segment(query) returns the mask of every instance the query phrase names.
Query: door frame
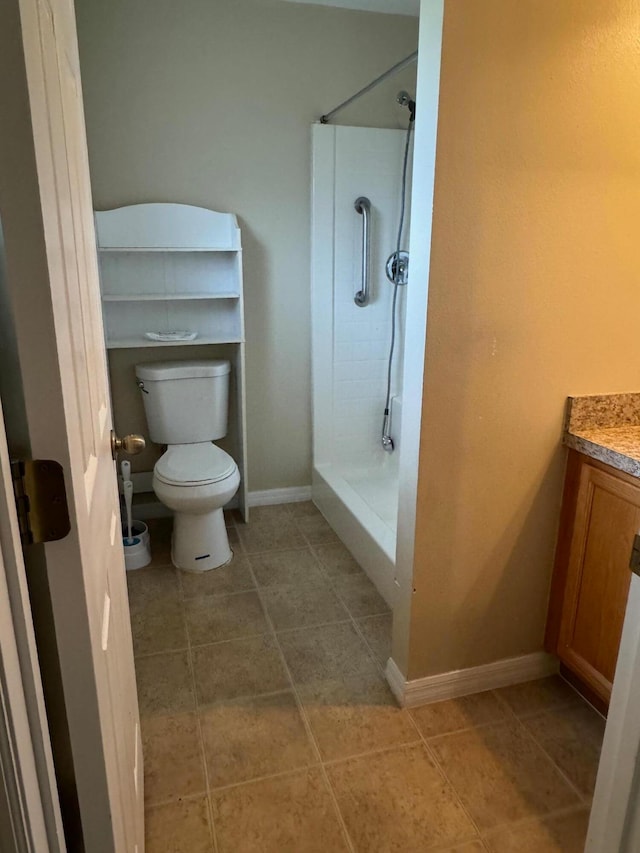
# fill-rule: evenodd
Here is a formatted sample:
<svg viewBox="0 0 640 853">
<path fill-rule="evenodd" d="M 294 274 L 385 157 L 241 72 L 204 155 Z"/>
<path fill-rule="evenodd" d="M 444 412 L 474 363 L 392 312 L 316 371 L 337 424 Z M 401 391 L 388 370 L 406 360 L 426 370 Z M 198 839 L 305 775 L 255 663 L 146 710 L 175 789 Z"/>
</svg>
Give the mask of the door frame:
<svg viewBox="0 0 640 853">
<path fill-rule="evenodd" d="M 2 407 L 0 402 L 0 847 L 25 853 L 62 853 L 66 850 L 50 740 L 39 668 L 14 496 Z"/>
</svg>

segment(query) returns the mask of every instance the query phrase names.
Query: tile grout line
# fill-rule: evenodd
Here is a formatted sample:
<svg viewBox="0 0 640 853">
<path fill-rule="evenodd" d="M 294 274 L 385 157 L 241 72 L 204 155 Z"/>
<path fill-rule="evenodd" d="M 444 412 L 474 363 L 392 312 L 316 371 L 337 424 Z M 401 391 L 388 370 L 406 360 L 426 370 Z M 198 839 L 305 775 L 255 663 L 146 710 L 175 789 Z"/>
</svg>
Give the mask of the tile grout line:
<svg viewBox="0 0 640 853">
<path fill-rule="evenodd" d="M 382 613 L 367 614 L 367 616 L 357 617 L 352 613 L 351 609 L 340 595 L 336 588 L 333 580 L 327 571 L 322 561 L 316 552 L 316 547 L 323 547 L 323 544 L 315 546 L 310 544 L 310 549 L 321 570 L 334 594 L 345 609 L 349 616 L 349 620 L 360 638 L 365 644 L 368 654 L 374 661 L 378 670 L 384 678 L 386 684 L 386 676 L 384 667 L 378 659 L 357 622 L 357 618 L 370 618 L 378 616 L 387 615 L 389 611 Z M 368 577 L 362 568 L 361 570 L 366 577 Z M 392 619 L 393 614 L 391 610 Z"/>
<path fill-rule="evenodd" d="M 520 727 L 529 739 L 542 753 L 578 797 L 581 805 L 589 805 L 589 800 L 578 788 L 572 781 L 567 774 L 557 763 L 527 727 L 520 718 L 518 721 Z"/>
<path fill-rule="evenodd" d="M 286 633 L 311 627 L 318 628 L 350 623 L 365 647 L 368 656 L 375 664 L 376 670 L 381 671 L 381 666 L 372 648 L 359 628 L 355 616 L 348 605 L 338 593 L 333 578 L 327 573 L 314 548 L 334 544 L 334 541 L 313 545 L 305 534 L 298 526 L 296 517 L 292 517 L 294 526 L 307 544 L 303 547 L 291 547 L 238 555 L 246 560 L 253 583 L 253 589 L 244 590 L 227 593 L 214 593 L 212 597 L 228 596 L 255 591 L 257 594 L 290 685 L 290 690 L 293 695 L 313 752 L 316 757 L 317 763 L 266 776 L 212 789 L 210 785 L 200 717 L 202 709 L 198 700 L 192 651 L 196 648 L 228 642 L 249 637 L 229 638 L 211 643 L 193 644 L 187 625 L 185 603 L 191 599 L 185 598 L 181 572 L 173 567 L 179 582 L 182 616 L 188 644 L 186 649 L 147 653 L 144 657 L 179 651 L 187 651 L 190 675 L 197 721 L 201 755 L 204 770 L 213 845 L 217 852 L 218 848 L 211 795 L 212 791 L 240 786 L 263 779 L 276 778 L 289 775 L 293 772 L 317 767 L 321 773 L 349 849 L 353 851 L 353 844 L 341 812 L 318 745 L 279 640 L 278 633 Z M 327 622 L 316 625 L 285 629 L 281 632 L 277 632 L 265 604 L 265 590 L 257 582 L 251 561 L 252 557 L 290 551 L 308 551 L 318 566 L 321 579 L 325 582 L 345 611 L 346 619 Z M 409 744 L 396 745 L 379 750 L 372 750 L 349 757 L 349 760 L 381 752 L 385 752 L 419 743 L 418 740 Z M 288 691 L 284 689 L 260 695 L 275 695 Z M 373 617 L 387 613 L 373 613 L 359 618 Z M 266 636 L 268 632 L 250 636 Z M 334 760 L 329 762 L 329 766 L 338 762 Z M 210 597 L 206 595 L 194 598 Z"/>
<path fill-rule="evenodd" d="M 538 819 L 544 819 L 580 811 L 589 804 L 561 770 L 541 746 L 526 729 L 521 720 L 502 697 L 496 696 L 511 715 L 510 719 L 493 721 L 477 727 L 473 726 L 436 736 L 428 740 L 420 731 L 421 737 L 434 761 L 459 798 L 457 790 L 440 764 L 430 744 L 430 740 L 442 739 L 462 733 L 472 731 L 477 728 L 487 728 L 493 726 L 518 724 L 518 726 L 524 728 L 531 739 L 543 752 L 546 757 L 579 796 L 580 802 L 570 806 L 548 812 L 542 815 L 537 815 Z M 478 830 L 481 840 L 486 844 L 484 836 L 506 827 L 517 826 L 535 818 L 527 817 L 514 821 L 508 821 L 498 824 L 486 831 Z M 496 691 L 491 690 L 481 692 L 489 692 L 496 695 Z M 477 829 L 476 822 L 472 818 L 473 822 Z"/>
<path fill-rule="evenodd" d="M 204 765 L 205 779 L 207 798 L 211 827 L 211 832 L 215 853 L 219 853 L 220 849 L 216 829 L 216 824 L 213 807 L 213 801 L 212 792 L 220 789 L 211 788 L 209 777 L 204 740 L 202 735 L 201 714 L 206 708 L 201 709 L 195 683 L 195 672 L 192 673 L 194 684 L 194 694 L 202 754 Z M 255 578 L 248 562 L 250 575 L 259 599 L 260 605 L 264 612 L 264 605 L 255 585 Z M 275 641 L 275 633 L 268 621 L 273 640 Z M 264 695 L 275 695 L 285 691 L 274 691 L 273 693 Z M 269 632 L 267 632 L 256 636 L 269 636 Z M 188 634 L 188 639 L 190 643 L 190 637 Z M 203 646 L 196 646 L 197 649 Z M 189 653 L 191 658 L 191 648 Z M 238 697 L 233 697 L 232 701 Z"/>
<path fill-rule="evenodd" d="M 416 737 L 416 739 L 390 745 L 353 754 L 343 757 L 324 760 L 322 763 L 327 767 L 333 767 L 341 764 L 345 764 L 352 761 L 371 757 L 405 749 L 405 748 L 414 747 L 422 744 L 421 738 Z"/>
<path fill-rule="evenodd" d="M 542 823 L 547 820 L 577 814 L 585 810 L 585 806 L 582 802 L 575 805 L 556 810 L 540 816 L 529 816 L 512 821 L 499 824 L 484 832 L 481 839 L 487 844 L 490 836 L 502 831 L 507 828 L 514 830 L 536 821 Z"/>
<path fill-rule="evenodd" d="M 436 736 L 429 740 L 421 733 L 422 738 L 431 756 L 438 767 L 459 798 L 457 790 L 442 767 L 430 745 L 430 740 L 442 739 L 462 733 L 472 731 L 478 728 L 485 728 L 502 724 L 511 724 L 515 723 L 526 730 L 534 742 L 551 762 L 554 767 L 559 770 L 562 776 L 579 796 L 580 802 L 574 805 L 551 811 L 538 817 L 542 819 L 569 814 L 582 810 L 585 806 L 589 806 L 589 802 L 585 801 L 580 793 L 542 747 L 525 728 L 520 718 L 506 701 L 494 690 L 480 692 L 491 692 L 508 713 L 509 717 L 501 721 L 499 720 L 477 726 L 473 726 Z M 469 815 L 479 833 L 480 842 L 489 850 L 486 836 L 505 827 L 513 827 L 523 824 L 535 818 L 528 817 L 515 821 L 508 821 L 497 825 L 486 831 L 481 831 L 473 818 Z"/>
<path fill-rule="evenodd" d="M 410 712 L 408 712 L 409 719 L 416 730 L 421 742 L 426 750 L 428 755 L 435 767 L 447 784 L 453 793 L 460 807 L 474 829 L 477 837 L 485 847 L 479 826 L 469 810 L 464 803 L 460 794 L 443 768 L 437 758 L 434 752 L 430 747 L 420 728 Z"/>
<path fill-rule="evenodd" d="M 230 783 L 210 788 L 210 793 L 222 793 L 230 791 L 257 783 L 274 780 L 290 776 L 303 771 L 316 769 L 320 769 L 321 763 L 320 761 L 310 763 L 301 765 L 295 768 L 269 773 L 235 782 Z"/>
<path fill-rule="evenodd" d="M 250 592 L 257 594 L 269 628 L 268 632 L 224 639 L 210 643 L 192 644 L 186 621 L 185 599 L 181 572 L 171 565 L 178 579 L 183 622 L 187 640 L 187 648 L 147 653 L 136 657 L 142 659 L 174 652 L 187 652 L 191 684 L 197 721 L 199 742 L 205 780 L 211 839 L 215 851 L 219 850 L 213 816 L 212 791 L 219 791 L 269 779 L 284 777 L 296 772 L 318 768 L 326 784 L 341 827 L 351 851 L 353 846 L 332 785 L 326 770 L 335 765 L 382 753 L 391 752 L 421 744 L 452 791 L 477 833 L 477 841 L 484 849 L 489 850 L 489 841 L 486 837 L 502 828 L 523 825 L 532 818 L 524 818 L 518 821 L 501 823 L 482 834 L 476 822 L 468 812 L 459 793 L 440 764 L 427 738 L 423 735 L 411 713 L 407 710 L 412 727 L 417 733 L 417 740 L 330 760 L 324 762 L 305 709 L 285 658 L 279 635 L 340 624 L 351 623 L 357 635 L 364 644 L 368 654 L 384 677 L 384 670 L 372 647 L 360 627 L 358 621 L 376 618 L 389 613 L 374 613 L 356 617 L 337 591 L 333 577 L 329 574 L 317 553 L 318 549 L 335 544 L 334 542 L 312 544 L 298 527 L 297 518 L 291 515 L 295 527 L 308 544 L 304 547 L 291 547 L 247 554 L 240 552 L 240 548 L 234 553 L 238 558 L 246 560 L 254 587 L 250 589 L 200 596 L 194 598 L 213 598 L 228 597 Z M 288 770 L 211 789 L 201 724 L 202 711 L 197 694 L 192 649 L 267 635 L 271 635 L 285 671 L 290 687 L 266 693 L 233 698 L 245 699 L 276 695 L 287 692 L 292 693 L 317 762 Z M 265 596 L 269 587 L 258 586 L 252 564 L 252 558 L 279 553 L 305 551 L 311 553 L 323 579 L 344 608 L 348 619 L 285 629 L 277 632 L 265 604 Z M 483 724 L 481 728 L 517 721 L 519 729 L 524 729 L 527 738 L 539 748 L 553 767 L 578 797 L 578 801 L 573 805 L 541 815 L 541 819 L 581 812 L 590 805 L 590 800 L 584 797 L 525 724 L 524 720 L 544 715 L 546 710 L 520 715 L 516 714 L 507 701 L 495 691 L 487 691 L 492 693 L 508 715 L 507 719 Z M 441 738 L 480 727 L 471 726 L 435 737 Z M 202 794 L 181 796 L 178 800 L 196 800 Z M 177 801 L 168 800 L 149 804 L 150 808 Z M 444 847 L 428 848 L 433 851 L 449 849 Z"/>
<path fill-rule="evenodd" d="M 186 613 L 183 606 L 183 615 L 187 640 L 187 655 L 193 693 L 194 706 L 200 751 L 205 787 L 205 793 L 207 804 L 207 810 L 209 818 L 209 834 L 214 853 L 219 853 L 219 849 L 213 816 L 213 809 L 210 794 L 208 775 L 208 770 L 201 723 L 200 712 L 191 645 L 191 640 L 186 618 Z M 182 580 L 180 571 L 176 569 L 182 600 L 184 603 Z"/>
<path fill-rule="evenodd" d="M 295 702 L 306 732 L 318 761 L 321 774 L 333 805 L 334 812 L 337 818 L 350 853 L 356 853 L 343 816 L 339 807 L 336 796 L 323 763 L 321 752 L 296 686 L 292 674 L 285 657 L 284 652 L 278 638 L 277 632 L 273 628 L 273 624 L 263 601 L 260 589 L 258 589 L 258 594 L 268 622 L 272 628 L 277 648 L 285 671 L 290 683 Z M 250 571 L 255 583 L 255 576 L 250 564 Z"/>
</svg>

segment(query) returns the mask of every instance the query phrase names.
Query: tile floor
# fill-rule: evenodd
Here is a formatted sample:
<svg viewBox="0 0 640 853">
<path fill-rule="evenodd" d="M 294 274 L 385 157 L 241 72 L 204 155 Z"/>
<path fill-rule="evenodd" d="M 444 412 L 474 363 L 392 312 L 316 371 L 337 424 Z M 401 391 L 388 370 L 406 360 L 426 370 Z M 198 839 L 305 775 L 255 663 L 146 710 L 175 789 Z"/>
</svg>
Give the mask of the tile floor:
<svg viewBox="0 0 640 853">
<path fill-rule="evenodd" d="M 382 674 L 390 647 L 391 615 L 382 599 L 311 503 L 254 509 L 250 526 L 229 515 L 229 535 L 236 555 L 229 567 L 200 576 L 175 571 L 169 560 L 169 527 L 164 521 L 150 524 L 154 554 L 153 566 L 128 575 L 145 763 L 147 853 L 418 853 L 424 851 L 463 853 L 579 853 L 583 847 L 604 722 L 558 677 L 406 711 L 396 707 Z"/>
</svg>

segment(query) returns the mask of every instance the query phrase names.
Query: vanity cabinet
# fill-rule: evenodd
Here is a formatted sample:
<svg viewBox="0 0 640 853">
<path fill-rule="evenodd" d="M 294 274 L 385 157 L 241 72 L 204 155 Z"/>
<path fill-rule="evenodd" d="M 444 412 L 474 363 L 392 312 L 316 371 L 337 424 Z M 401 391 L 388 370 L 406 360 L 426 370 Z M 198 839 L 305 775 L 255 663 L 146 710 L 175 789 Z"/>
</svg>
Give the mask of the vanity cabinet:
<svg viewBox="0 0 640 853">
<path fill-rule="evenodd" d="M 551 592 L 545 645 L 548 651 L 557 655 L 568 672 L 603 704 L 608 705 L 616 664 L 631 576 L 629 565 L 635 535 L 640 529 L 640 480 L 570 449 L 567 469 L 558 543 Z"/>
</svg>

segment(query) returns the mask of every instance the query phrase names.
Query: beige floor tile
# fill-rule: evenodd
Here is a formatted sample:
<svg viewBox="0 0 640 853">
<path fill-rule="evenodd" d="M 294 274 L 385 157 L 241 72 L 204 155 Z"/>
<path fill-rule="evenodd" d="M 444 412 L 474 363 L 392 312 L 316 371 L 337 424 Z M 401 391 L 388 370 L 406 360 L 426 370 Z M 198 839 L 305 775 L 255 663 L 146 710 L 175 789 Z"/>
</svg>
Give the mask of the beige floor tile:
<svg viewBox="0 0 640 853">
<path fill-rule="evenodd" d="M 387 613 L 391 610 L 373 584 L 365 574 L 361 573 L 333 579 L 334 587 L 337 594 L 354 618 Z"/>
<path fill-rule="evenodd" d="M 150 605 L 160 603 L 168 604 L 180 602 L 180 587 L 176 570 L 171 566 L 162 566 L 158 567 L 147 567 L 126 572 L 130 612 L 136 613 Z"/>
<path fill-rule="evenodd" d="M 209 784 L 211 788 L 229 785 L 308 766 L 317 762 L 316 757 L 292 692 L 285 692 L 265 697 L 240 699 L 212 707 L 201 713 L 201 725 L 208 770 Z"/>
<path fill-rule="evenodd" d="M 329 577 L 334 577 L 362 573 L 362 569 L 350 553 L 342 543 L 337 544 L 317 546 L 314 550 L 323 568 Z"/>
<path fill-rule="evenodd" d="M 360 673 L 377 672 L 377 668 L 365 644 L 350 623 L 338 623 L 331 625 L 285 632 L 277 636 L 294 681 L 298 686 L 349 678 Z"/>
<path fill-rule="evenodd" d="M 313 769 L 211 792 L 211 799 L 219 853 L 321 853 L 344 853 L 348 849 L 329 793 L 320 770 Z"/>
<path fill-rule="evenodd" d="M 136 671 L 138 695 L 141 715 L 168 714 L 192 710 L 195 706 L 195 700 L 191 672 L 189 666 L 188 651 L 159 654 L 136 659 Z"/>
<path fill-rule="evenodd" d="M 492 853 L 583 853 L 589 818 L 589 809 L 584 809 L 570 814 L 525 822 L 503 827 L 485 837 L 485 842 Z"/>
<path fill-rule="evenodd" d="M 239 526 L 237 529 L 239 533 L 241 543 L 246 554 L 252 554 L 278 550 L 304 548 L 307 543 L 291 518 L 283 515 L 276 524 L 270 522 L 251 521 L 249 525 Z M 258 509 L 272 509 L 268 507 Z"/>
<path fill-rule="evenodd" d="M 381 666 L 385 667 L 391 654 L 392 628 L 392 613 L 387 613 L 374 616 L 361 618 L 357 620 L 360 629 L 364 635 L 367 642 Z"/>
<path fill-rule="evenodd" d="M 231 595 L 209 596 L 185 600 L 185 617 L 190 641 L 193 646 L 267 633 L 270 629 L 257 592 L 251 591 Z"/>
<path fill-rule="evenodd" d="M 524 716 L 536 714 L 555 707 L 564 707 L 568 705 L 579 706 L 585 704 L 581 697 L 559 676 L 555 675 L 550 677 L 502 688 L 495 691 L 498 696 L 506 702 L 517 716 Z"/>
<path fill-rule="evenodd" d="M 255 507 L 251 507 L 250 512 L 250 520 L 249 527 L 256 524 L 260 525 L 269 524 L 277 526 L 283 521 L 289 521 L 292 516 L 290 504 L 279 504 L 277 505 L 271 505 Z M 235 524 L 240 528 L 247 527 L 241 519 Z"/>
<path fill-rule="evenodd" d="M 183 649 L 188 646 L 183 607 L 180 601 L 171 602 L 151 601 L 146 606 L 137 608 L 131 612 L 131 624 L 134 652 L 136 656 Z"/>
<path fill-rule="evenodd" d="M 170 800 L 176 800 L 206 792 L 206 785 L 197 716 L 193 713 L 142 718 L 142 736 L 144 763 L 145 799 L 146 803 L 158 803 Z"/>
<path fill-rule="evenodd" d="M 403 851 L 423 851 L 437 846 L 451 845 L 476 838 L 476 832 L 454 793 L 431 760 L 422 744 L 354 759 L 328 767 L 328 774 L 349 833 L 357 853 L 399 853 Z"/>
<path fill-rule="evenodd" d="M 542 747 L 584 796 L 592 796 L 594 790 L 605 726 L 605 720 L 585 703 L 582 707 L 576 706 L 552 709 L 540 715 L 524 719 L 523 723 Z"/>
<path fill-rule="evenodd" d="M 145 832 L 146 836 L 145 853 L 210 853 L 214 852 L 207 797 L 193 799 L 149 808 L 145 811 Z"/>
<path fill-rule="evenodd" d="M 407 711 L 399 708 L 384 679 L 376 670 L 352 676 L 345 680 L 327 681 L 299 688 L 299 694 L 312 730 L 318 744 L 323 760 L 335 760 L 372 751 L 419 741 L 419 735 Z"/>
<path fill-rule="evenodd" d="M 301 550 L 283 551 L 262 554 L 250 557 L 250 563 L 258 585 L 262 587 L 278 586 L 288 584 L 294 585 L 327 584 L 317 559 L 307 547 Z"/>
<path fill-rule="evenodd" d="M 320 545 L 335 544 L 340 541 L 335 532 L 321 514 L 297 517 L 295 520 L 298 530 L 302 533 L 309 545 Z"/>
<path fill-rule="evenodd" d="M 289 504 L 290 515 L 294 518 L 311 517 L 323 517 L 320 511 L 312 501 L 304 501 L 306 502 L 301 502 Z"/>
<path fill-rule="evenodd" d="M 412 709 L 411 714 L 423 735 L 427 738 L 446 734 L 478 726 L 494 723 L 513 718 L 508 709 L 489 691 L 451 700 L 435 703 Z"/>
<path fill-rule="evenodd" d="M 212 645 L 198 647 L 192 650 L 194 672 L 198 704 L 202 706 L 243 696 L 252 696 L 285 690 L 290 687 L 275 641 L 268 634 L 256 637 L 223 642 Z"/>
<path fill-rule="evenodd" d="M 237 592 L 248 591 L 255 588 L 247 559 L 240 556 L 234 556 L 233 560 L 227 565 L 220 568 L 205 572 L 179 572 L 179 576 L 184 599 L 196 598 L 208 595 L 228 594 Z"/>
<path fill-rule="evenodd" d="M 306 586 L 292 585 L 262 589 L 262 594 L 264 603 L 276 631 L 348 620 L 349 614 L 329 586 L 308 585 Z"/>
<path fill-rule="evenodd" d="M 446 774 L 480 828 L 488 830 L 501 824 L 531 817 L 540 817 L 552 811 L 570 807 L 580 803 L 577 796 L 544 753 L 529 737 L 517 721 L 463 731 L 431 740 L 430 745 Z"/>
</svg>

